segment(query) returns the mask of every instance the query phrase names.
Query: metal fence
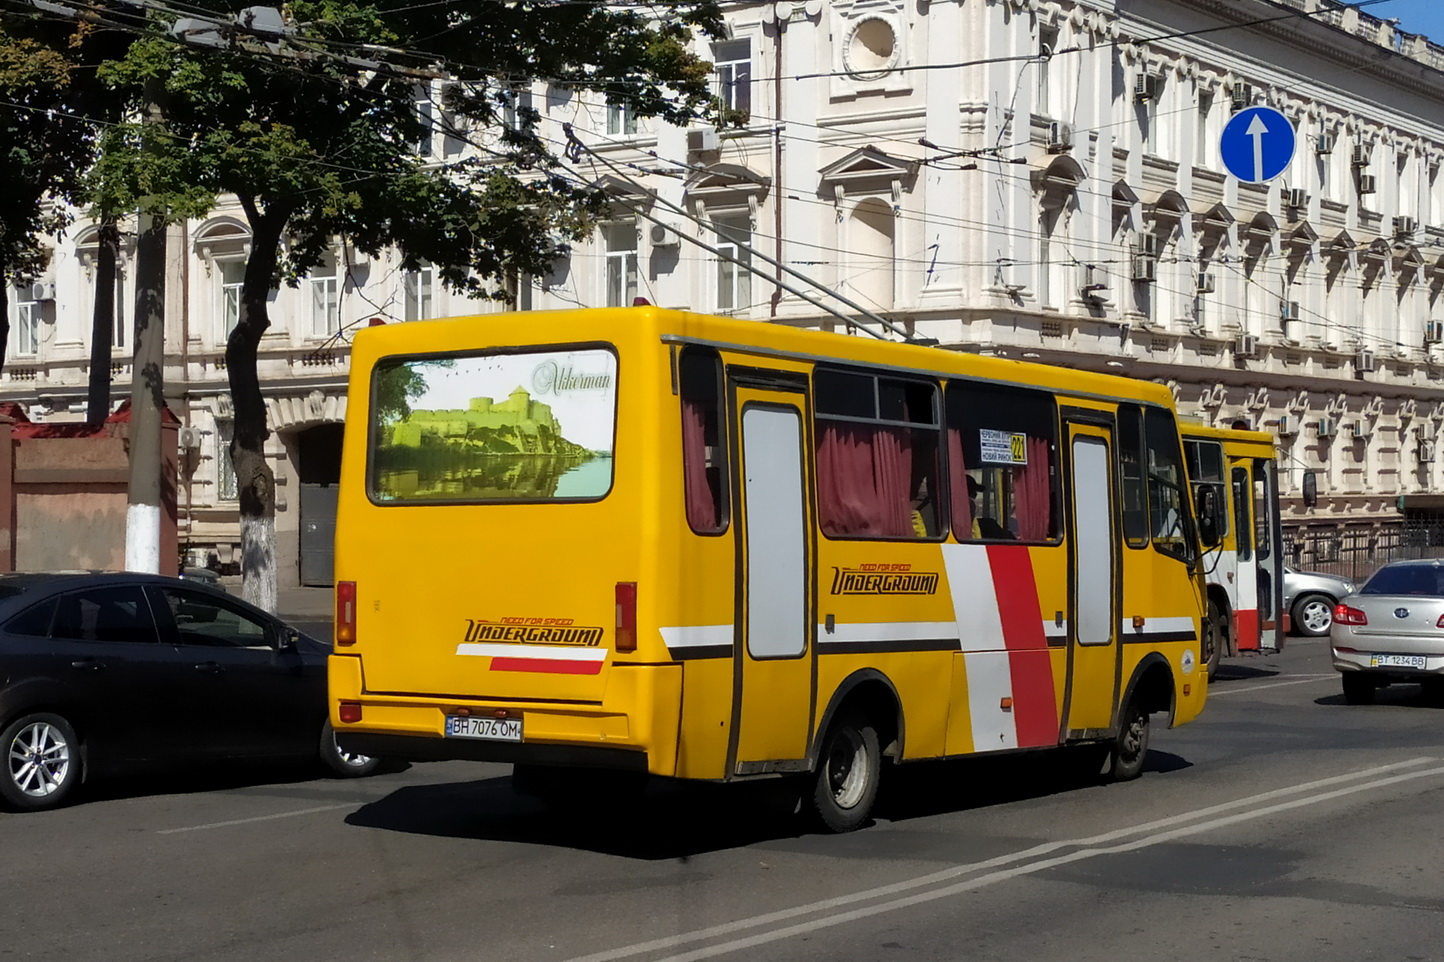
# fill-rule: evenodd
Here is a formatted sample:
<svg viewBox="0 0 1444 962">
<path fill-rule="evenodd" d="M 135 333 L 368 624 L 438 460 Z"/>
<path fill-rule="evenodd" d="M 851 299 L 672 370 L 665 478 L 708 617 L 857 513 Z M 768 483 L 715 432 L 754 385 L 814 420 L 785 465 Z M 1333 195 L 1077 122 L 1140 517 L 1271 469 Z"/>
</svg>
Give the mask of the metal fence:
<svg viewBox="0 0 1444 962">
<path fill-rule="evenodd" d="M 1444 558 L 1444 521 L 1406 521 L 1386 526 L 1293 527 L 1283 530 L 1283 544 L 1286 563 L 1297 570 L 1320 571 L 1345 577 L 1357 582 L 1365 579 L 1386 562 L 1405 559 Z"/>
</svg>

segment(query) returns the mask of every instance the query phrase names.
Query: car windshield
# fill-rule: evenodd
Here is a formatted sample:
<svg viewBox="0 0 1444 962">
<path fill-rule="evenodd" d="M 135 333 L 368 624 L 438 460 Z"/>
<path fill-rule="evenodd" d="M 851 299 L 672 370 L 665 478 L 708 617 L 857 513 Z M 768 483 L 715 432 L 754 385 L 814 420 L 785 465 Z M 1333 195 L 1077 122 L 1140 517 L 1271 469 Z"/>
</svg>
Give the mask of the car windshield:
<svg viewBox="0 0 1444 962">
<path fill-rule="evenodd" d="M 1400 565 L 1384 567 L 1374 574 L 1360 592 L 1364 594 L 1433 596 L 1444 596 L 1444 569 L 1434 565 Z"/>
</svg>

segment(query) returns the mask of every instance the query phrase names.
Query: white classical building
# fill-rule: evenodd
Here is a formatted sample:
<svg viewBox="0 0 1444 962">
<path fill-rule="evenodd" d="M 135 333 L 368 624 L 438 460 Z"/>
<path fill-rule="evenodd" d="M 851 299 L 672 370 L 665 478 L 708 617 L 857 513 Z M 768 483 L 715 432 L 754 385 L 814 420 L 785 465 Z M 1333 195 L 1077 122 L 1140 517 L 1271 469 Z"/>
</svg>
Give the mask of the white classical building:
<svg viewBox="0 0 1444 962">
<path fill-rule="evenodd" d="M 1243 423 L 1278 434 L 1287 526 L 1298 540 L 1327 545 L 1349 530 L 1377 532 L 1444 509 L 1434 442 L 1444 405 L 1444 65 L 1444 48 L 1331 0 L 783 0 L 727 4 L 730 37 L 703 50 L 717 65 L 718 93 L 739 127 L 671 128 L 544 83 L 523 94 L 544 113 L 545 135 L 560 147 L 573 135 L 584 147 L 566 169 L 614 191 L 614 218 L 547 276 L 521 279 L 515 306 L 535 309 L 649 302 L 790 324 L 881 331 L 827 294 L 832 291 L 947 349 L 980 352 L 1167 381 L 1185 413 L 1216 425 Z M 397 320 L 498 309 L 444 293 L 427 272 L 401 273 L 395 261 L 366 262 L 339 248 L 331 265 L 276 298 L 260 365 L 274 436 L 282 578 L 320 584 L 329 579 L 329 525 L 345 397 L 348 330 L 376 315 Z M 234 485 L 223 451 L 229 427 L 223 351 L 247 238 L 243 220 L 226 211 L 175 230 L 166 377 L 173 408 L 199 442 L 195 470 L 182 479 L 182 540 L 196 556 L 233 563 L 238 542 Z M 84 410 L 95 230 L 81 226 L 59 244 L 47 278 L 17 288 L 0 400 L 20 400 L 33 419 L 76 419 Z M 1285 173 L 1265 185 L 1242 183 L 1222 167 L 1219 135 L 1232 114 L 1252 104 L 1276 107 L 1294 123 L 1297 150 Z M 1311 508 L 1299 497 L 1306 472 L 1314 472 L 1320 498 Z M 124 344 L 117 345 L 116 388 L 129 386 Z M 439 134 L 427 148 L 444 157 L 463 145 Z M 774 261 L 816 282 L 777 273 Z"/>
</svg>

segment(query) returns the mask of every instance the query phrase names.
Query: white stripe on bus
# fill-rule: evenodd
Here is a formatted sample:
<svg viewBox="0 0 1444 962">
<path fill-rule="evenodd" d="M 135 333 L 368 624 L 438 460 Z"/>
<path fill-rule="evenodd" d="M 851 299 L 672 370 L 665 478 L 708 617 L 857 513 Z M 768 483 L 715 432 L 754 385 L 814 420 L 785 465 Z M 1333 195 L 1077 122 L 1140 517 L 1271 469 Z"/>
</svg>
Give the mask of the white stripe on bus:
<svg viewBox="0 0 1444 962">
<path fill-rule="evenodd" d="M 736 627 L 732 624 L 689 626 L 675 626 L 663 627 L 659 629 L 665 643 L 669 650 L 709 647 L 733 647 Z"/>
<path fill-rule="evenodd" d="M 957 631 L 963 651 L 996 651 L 1004 648 L 1002 625 L 992 572 L 985 545 L 963 545 L 943 544 L 942 550 L 953 606 Z"/>
<path fill-rule="evenodd" d="M 462 643 L 457 646 L 456 655 L 481 657 L 523 658 L 541 660 L 574 661 L 604 661 L 610 650 L 601 648 L 549 646 L 520 644 Z"/>
</svg>

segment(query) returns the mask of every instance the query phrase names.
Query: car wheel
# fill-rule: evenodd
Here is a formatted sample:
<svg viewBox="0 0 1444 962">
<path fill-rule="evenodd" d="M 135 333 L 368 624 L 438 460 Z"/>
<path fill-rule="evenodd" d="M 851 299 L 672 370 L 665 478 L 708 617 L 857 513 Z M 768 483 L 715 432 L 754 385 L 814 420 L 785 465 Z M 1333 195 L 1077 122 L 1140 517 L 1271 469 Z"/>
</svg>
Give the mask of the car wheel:
<svg viewBox="0 0 1444 962">
<path fill-rule="evenodd" d="M 381 763 L 381 759 L 345 751 L 338 745 L 334 729 L 328 719 L 323 725 L 320 740 L 318 757 L 324 766 L 334 775 L 348 778 L 365 776 L 374 772 Z"/>
<path fill-rule="evenodd" d="M 1211 597 L 1208 602 L 1207 616 L 1203 628 L 1202 656 L 1207 672 L 1208 680 L 1213 681 L 1216 675 L 1221 658 L 1227 645 L 1227 628 L 1223 612 L 1217 601 Z"/>
<path fill-rule="evenodd" d="M 1335 603 L 1333 599 L 1326 595 L 1318 593 L 1308 593 L 1295 600 L 1292 610 L 1292 623 L 1299 634 L 1311 637 L 1319 637 L 1329 634 L 1332 622 L 1332 614 Z"/>
<path fill-rule="evenodd" d="M 1119 733 L 1112 743 L 1110 776 L 1113 781 L 1124 781 L 1136 779 L 1141 775 L 1149 744 L 1151 727 L 1149 713 L 1143 710 L 1136 698 L 1130 700 L 1122 715 Z"/>
<path fill-rule="evenodd" d="M 0 733 L 0 744 L 5 751 L 6 766 L 0 782 L 0 796 L 14 808 L 33 811 L 56 807 L 62 803 L 80 780 L 82 772 L 78 740 L 72 727 L 63 717 L 48 713 L 36 713 L 16 719 Z"/>
<path fill-rule="evenodd" d="M 881 767 L 881 758 L 877 735 L 872 726 L 860 715 L 850 714 L 836 719 L 826 735 L 818 761 L 812 798 L 814 815 L 826 830 L 838 833 L 850 832 L 862 826 L 868 818 L 877 793 Z"/>
<path fill-rule="evenodd" d="M 1364 674 L 1356 672 L 1342 674 L 1342 687 L 1346 703 L 1352 705 L 1359 705 L 1370 704 L 1374 701 L 1377 687 L 1373 679 Z"/>
</svg>

